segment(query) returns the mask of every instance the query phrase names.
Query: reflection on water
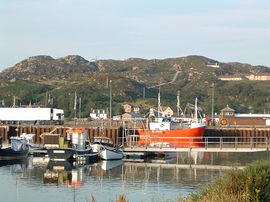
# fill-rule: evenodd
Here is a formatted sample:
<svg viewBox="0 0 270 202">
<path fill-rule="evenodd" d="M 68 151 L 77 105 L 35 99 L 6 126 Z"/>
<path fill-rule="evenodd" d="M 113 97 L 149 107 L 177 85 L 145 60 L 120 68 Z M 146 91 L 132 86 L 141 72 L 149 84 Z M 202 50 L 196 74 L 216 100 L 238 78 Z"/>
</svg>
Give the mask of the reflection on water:
<svg viewBox="0 0 270 202">
<path fill-rule="evenodd" d="M 196 153 L 181 153 L 167 154 L 164 159 L 158 158 L 154 159 L 138 160 L 129 159 L 114 161 L 101 161 L 93 164 L 82 166 L 78 166 L 74 163 L 63 161 L 49 161 L 49 159 L 40 157 L 30 158 L 26 160 L 0 161 L 0 191 L 2 196 L 8 201 L 91 201 L 92 194 L 99 201 L 115 201 L 116 197 L 121 194 L 125 194 L 129 201 L 155 201 L 176 200 L 180 195 L 184 196 L 196 190 L 213 181 L 217 176 L 221 176 L 230 168 L 236 166 L 243 166 L 255 160 L 264 159 L 269 159 L 269 152 L 243 153 L 208 153 L 198 152 Z"/>
</svg>

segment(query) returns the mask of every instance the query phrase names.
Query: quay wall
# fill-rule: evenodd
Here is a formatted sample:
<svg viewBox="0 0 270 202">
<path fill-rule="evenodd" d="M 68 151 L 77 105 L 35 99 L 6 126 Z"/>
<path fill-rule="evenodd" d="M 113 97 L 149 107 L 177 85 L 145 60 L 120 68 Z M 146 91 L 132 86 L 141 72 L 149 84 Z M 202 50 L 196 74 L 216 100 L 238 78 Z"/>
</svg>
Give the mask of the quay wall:
<svg viewBox="0 0 270 202">
<path fill-rule="evenodd" d="M 210 140 L 214 141 L 214 137 L 225 137 L 227 141 L 230 141 L 230 136 L 232 141 L 235 138 L 239 138 L 238 141 L 245 141 L 251 137 L 256 138 L 268 138 L 268 142 L 270 139 L 270 127 L 253 127 L 225 128 L 219 127 L 221 128 L 206 128 L 204 136 Z M 2 138 L 3 143 L 8 143 L 10 136 L 18 136 L 24 133 L 31 133 L 35 134 L 34 139 L 34 143 L 42 144 L 42 140 L 41 135 L 44 133 L 48 133 L 50 132 L 54 134 L 61 134 L 61 135 L 65 134 L 66 129 L 70 128 L 70 126 L 26 126 L 28 125 L 12 126 L 2 125 L 0 128 L 0 135 Z M 123 135 L 123 131 L 121 127 L 117 127 L 107 128 L 102 129 L 99 127 L 84 127 L 88 132 L 89 138 L 91 142 L 95 136 L 103 136 L 111 138 L 117 145 L 121 139 Z"/>
<path fill-rule="evenodd" d="M 34 143 L 37 144 L 43 144 L 42 139 L 41 137 L 43 133 L 47 133 L 58 134 L 64 135 L 66 130 L 71 127 L 67 126 L 31 126 L 21 125 L 19 126 L 0 126 L 0 135 L 2 138 L 3 143 L 4 143 L 8 144 L 9 138 L 12 136 L 19 136 L 23 133 L 31 134 L 29 133 L 35 134 L 34 139 Z M 122 129 L 117 127 L 108 129 L 109 128 L 101 130 L 99 127 L 83 127 L 87 130 L 90 142 L 94 140 L 92 139 L 97 136 L 103 136 L 111 138 L 113 140 L 114 144 L 118 144 L 121 136 L 122 136 Z M 81 126 L 76 126 L 79 127 Z"/>
<path fill-rule="evenodd" d="M 223 137 L 225 138 L 224 141 L 234 141 L 236 137 L 238 141 L 241 142 L 241 141 L 244 142 L 250 141 L 250 138 L 254 138 L 255 142 L 257 140 L 259 141 L 265 138 L 267 138 L 269 143 L 270 133 L 270 127 L 248 127 L 244 128 L 243 127 L 239 128 L 206 128 L 204 135 L 204 137 L 209 139 L 210 140 L 215 141 L 215 137 Z"/>
</svg>

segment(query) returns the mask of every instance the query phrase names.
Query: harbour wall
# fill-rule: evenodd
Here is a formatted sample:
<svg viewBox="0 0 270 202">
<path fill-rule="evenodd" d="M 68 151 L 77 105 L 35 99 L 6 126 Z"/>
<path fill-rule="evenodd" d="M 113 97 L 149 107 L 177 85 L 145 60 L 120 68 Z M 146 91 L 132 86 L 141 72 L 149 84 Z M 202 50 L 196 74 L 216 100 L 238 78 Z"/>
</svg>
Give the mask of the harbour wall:
<svg viewBox="0 0 270 202">
<path fill-rule="evenodd" d="M 20 125 L 22 126 L 0 126 L 0 136 L 2 136 L 2 142 L 8 144 L 9 138 L 12 136 L 19 136 L 24 133 L 31 134 L 35 134 L 34 139 L 35 140 L 33 140 L 35 144 L 43 144 L 41 135 L 45 133 L 59 134 L 64 135 L 66 130 L 71 127 L 67 126 L 24 126 Z M 98 127 L 83 127 L 87 130 L 90 142 L 91 141 L 93 141 L 94 137 L 99 136 L 103 136 L 111 138 L 113 140 L 114 144 L 118 144 L 121 136 L 122 136 L 122 129 L 120 128 L 101 129 Z"/>
<path fill-rule="evenodd" d="M 239 141 L 247 139 L 252 137 L 255 138 L 266 138 L 270 139 L 270 127 L 252 127 L 238 128 L 206 128 L 204 135 L 204 137 L 209 138 L 210 142 L 212 139 L 214 142 L 214 137 L 225 137 L 229 141 L 231 136 L 232 140 L 237 137 Z M 71 128 L 68 126 L 28 126 L 24 125 L 16 126 L 6 126 L 2 125 L 0 128 L 0 136 L 2 136 L 2 140 L 4 143 L 8 143 L 8 141 L 11 136 L 19 136 L 23 133 L 31 133 L 35 134 L 34 139 L 34 143 L 42 144 L 42 140 L 41 135 L 45 133 L 61 134 L 62 135 L 65 133 L 66 129 Z M 115 144 L 118 144 L 121 139 L 123 135 L 123 131 L 121 127 L 106 128 L 102 129 L 98 127 L 84 127 L 87 131 L 91 142 L 95 136 L 103 136 L 111 138 Z"/>
</svg>

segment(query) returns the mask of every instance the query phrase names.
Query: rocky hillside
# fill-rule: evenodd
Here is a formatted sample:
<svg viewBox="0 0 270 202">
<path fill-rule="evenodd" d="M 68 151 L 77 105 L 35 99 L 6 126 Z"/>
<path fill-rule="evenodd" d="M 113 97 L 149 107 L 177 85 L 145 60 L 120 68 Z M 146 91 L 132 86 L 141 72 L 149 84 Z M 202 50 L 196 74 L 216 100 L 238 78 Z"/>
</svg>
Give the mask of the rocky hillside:
<svg viewBox="0 0 270 202">
<path fill-rule="evenodd" d="M 191 56 L 175 58 L 162 59 L 153 59 L 149 60 L 138 58 L 130 58 L 126 60 L 99 60 L 91 62 L 79 56 L 72 55 L 61 58 L 55 59 L 49 56 L 37 56 L 31 57 L 20 62 L 14 66 L 5 70 L 0 73 L 0 99 L 5 100 L 6 105 L 12 105 L 13 95 L 17 96 L 18 104 L 28 104 L 30 101 L 42 105 L 48 104 L 46 98 L 48 94 L 53 98 L 54 102 L 49 104 L 55 107 L 60 107 L 65 109 L 67 115 L 72 115 L 75 90 L 82 99 L 82 111 L 85 116 L 88 114 L 91 108 L 107 108 L 109 105 L 109 82 L 111 79 L 114 113 L 121 111 L 121 103 L 126 102 L 130 102 L 148 108 L 156 105 L 157 92 L 160 86 L 163 105 L 169 105 L 174 108 L 176 104 L 176 97 L 177 91 L 181 91 L 181 97 L 182 109 L 189 102 L 193 102 L 196 96 L 207 114 L 211 111 L 211 87 L 213 82 L 215 85 L 215 106 L 217 112 L 228 104 L 239 112 L 249 112 L 253 111 L 262 113 L 270 109 L 269 81 L 221 81 L 217 79 L 219 75 L 229 74 L 230 75 L 237 74 L 265 72 L 270 72 L 270 68 L 262 66 L 253 66 L 248 64 L 238 63 L 221 63 L 215 60 L 201 56 Z"/>
<path fill-rule="evenodd" d="M 29 80 L 33 77 L 38 78 L 45 78 L 49 79 L 55 76 L 72 74 L 75 73 L 81 73 L 98 71 L 98 68 L 95 63 L 90 62 L 86 60 L 80 56 L 71 55 L 61 58 L 55 59 L 49 56 L 34 56 L 24 60 L 18 63 L 13 67 L 7 69 L 0 73 L 0 77 L 5 78 L 16 78 L 20 79 Z"/>
</svg>

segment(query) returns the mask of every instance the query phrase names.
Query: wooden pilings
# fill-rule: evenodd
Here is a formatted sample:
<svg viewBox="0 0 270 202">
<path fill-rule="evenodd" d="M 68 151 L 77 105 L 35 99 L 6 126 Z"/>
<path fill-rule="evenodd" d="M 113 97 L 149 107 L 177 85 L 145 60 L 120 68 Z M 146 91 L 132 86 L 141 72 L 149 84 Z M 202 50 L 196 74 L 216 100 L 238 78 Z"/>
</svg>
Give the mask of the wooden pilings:
<svg viewBox="0 0 270 202">
<path fill-rule="evenodd" d="M 251 141 L 255 142 L 254 143 L 258 142 L 262 143 L 263 142 L 267 143 L 266 140 L 267 139 L 269 144 L 270 132 L 270 128 L 209 128 L 205 130 L 204 138 L 205 137 L 209 139 L 209 141 L 214 141 L 215 137 L 225 137 L 224 141 L 230 142 L 234 142 L 236 137 L 237 138 L 237 142 L 242 143 L 252 143 Z"/>
<path fill-rule="evenodd" d="M 61 135 L 65 134 L 66 129 L 70 127 L 66 126 L 34 126 L 21 125 L 17 126 L 0 126 L 0 135 L 2 135 L 2 141 L 8 141 L 11 136 L 19 136 L 23 133 L 31 134 L 29 133 L 35 134 L 34 139 L 34 143 L 41 144 L 42 144 L 42 141 L 41 136 L 43 133 L 47 133 L 51 132 L 55 134 L 61 134 Z M 118 128 L 105 129 L 101 129 L 98 127 L 93 127 L 89 128 L 86 128 L 89 138 L 90 141 L 93 141 L 94 137 L 98 136 L 102 136 L 111 138 L 113 140 L 114 144 L 118 144 L 119 142 L 119 138 L 122 134 L 122 131 Z"/>
</svg>

